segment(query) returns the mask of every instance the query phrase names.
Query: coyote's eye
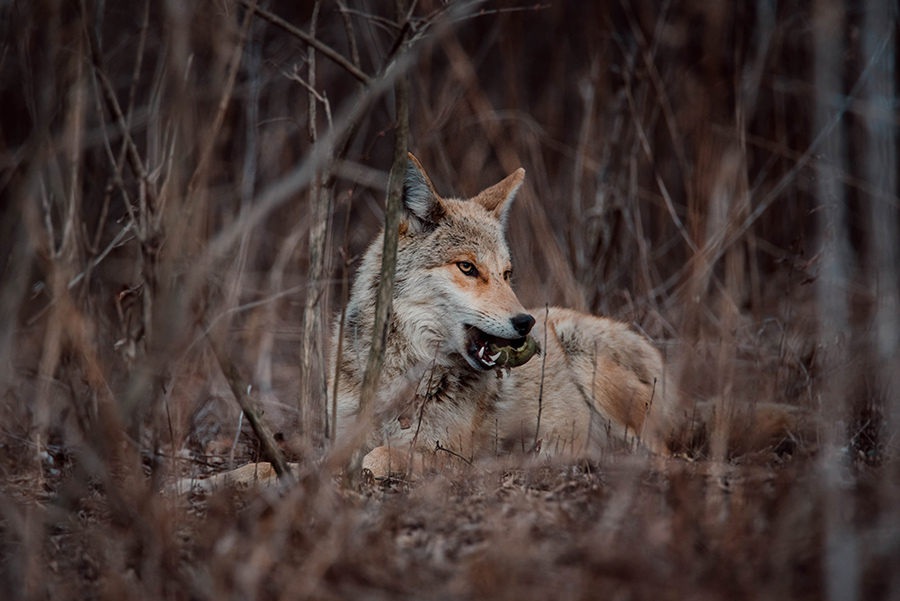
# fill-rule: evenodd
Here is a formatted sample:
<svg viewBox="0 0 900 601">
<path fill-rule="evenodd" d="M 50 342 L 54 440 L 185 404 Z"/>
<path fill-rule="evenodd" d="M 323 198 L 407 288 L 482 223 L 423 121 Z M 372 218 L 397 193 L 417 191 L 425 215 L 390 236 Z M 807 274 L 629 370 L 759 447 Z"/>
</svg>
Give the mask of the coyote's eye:
<svg viewBox="0 0 900 601">
<path fill-rule="evenodd" d="M 457 265 L 460 270 L 464 274 L 471 277 L 475 277 L 478 275 L 478 271 L 473 263 L 466 261 L 462 261 L 457 263 Z"/>
</svg>

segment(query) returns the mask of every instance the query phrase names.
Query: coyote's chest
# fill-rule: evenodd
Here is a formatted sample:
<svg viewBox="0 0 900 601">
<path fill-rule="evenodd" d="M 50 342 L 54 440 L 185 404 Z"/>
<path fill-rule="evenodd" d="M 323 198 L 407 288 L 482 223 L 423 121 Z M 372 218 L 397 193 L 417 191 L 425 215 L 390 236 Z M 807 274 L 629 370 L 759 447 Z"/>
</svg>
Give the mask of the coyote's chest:
<svg viewBox="0 0 900 601">
<path fill-rule="evenodd" d="M 465 456 L 475 456 L 482 452 L 496 416 L 500 390 L 495 373 L 473 371 L 466 366 L 432 367 L 421 374 L 413 391 L 404 381 L 386 383 L 386 390 L 406 398 L 381 398 L 386 410 L 379 413 L 381 439 L 378 444 L 400 447 L 410 445 L 421 448 L 445 447 Z"/>
</svg>

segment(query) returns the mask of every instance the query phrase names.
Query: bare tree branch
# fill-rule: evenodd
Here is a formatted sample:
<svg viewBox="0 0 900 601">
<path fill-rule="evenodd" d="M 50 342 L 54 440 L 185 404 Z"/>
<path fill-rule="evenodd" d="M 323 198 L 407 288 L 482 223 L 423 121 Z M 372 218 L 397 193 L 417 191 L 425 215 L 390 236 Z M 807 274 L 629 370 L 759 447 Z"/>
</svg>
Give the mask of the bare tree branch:
<svg viewBox="0 0 900 601">
<path fill-rule="evenodd" d="M 364 84 L 369 85 L 371 82 L 371 78 L 337 52 L 325 44 L 271 12 L 261 7 L 257 7 L 256 12 L 259 16 L 301 40 L 305 43 L 320 51 L 322 54 L 346 70 L 357 79 Z M 251 0 L 241 0 L 242 4 L 247 7 L 251 4 Z"/>
</svg>

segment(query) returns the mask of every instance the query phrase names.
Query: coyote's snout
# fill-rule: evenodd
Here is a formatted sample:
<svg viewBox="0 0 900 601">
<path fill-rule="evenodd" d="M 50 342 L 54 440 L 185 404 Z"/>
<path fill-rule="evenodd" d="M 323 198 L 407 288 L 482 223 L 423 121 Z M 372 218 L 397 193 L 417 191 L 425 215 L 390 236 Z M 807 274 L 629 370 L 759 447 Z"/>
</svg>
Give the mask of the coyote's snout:
<svg viewBox="0 0 900 601">
<path fill-rule="evenodd" d="M 664 426 L 673 411 L 660 354 L 648 341 L 618 322 L 561 309 L 527 312 L 510 285 L 512 269 L 504 225 L 513 199 L 525 178 L 522 168 L 469 200 L 441 197 L 415 157 L 409 156 L 403 202 L 404 216 L 400 226 L 392 321 L 385 351 L 385 366 L 374 409 L 375 427 L 368 437 L 372 451 L 366 464 L 376 471 L 403 467 L 410 450 L 425 456 L 438 445 L 466 458 L 501 450 L 532 449 L 537 439 L 542 453 L 592 456 L 608 447 L 612 440 L 639 439 L 652 446 L 661 446 Z M 364 362 L 369 350 L 381 253 L 380 236 L 364 256 L 348 306 L 341 355 L 332 358 L 338 364 L 337 425 L 339 436 L 356 420 Z"/>
</svg>

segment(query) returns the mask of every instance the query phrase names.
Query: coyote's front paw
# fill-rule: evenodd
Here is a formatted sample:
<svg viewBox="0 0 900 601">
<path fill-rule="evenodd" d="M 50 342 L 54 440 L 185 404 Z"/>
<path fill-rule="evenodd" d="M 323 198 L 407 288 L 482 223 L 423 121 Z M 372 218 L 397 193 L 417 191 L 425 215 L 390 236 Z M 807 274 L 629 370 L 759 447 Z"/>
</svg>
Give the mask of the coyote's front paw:
<svg viewBox="0 0 900 601">
<path fill-rule="evenodd" d="M 393 476 L 405 476 L 408 471 L 408 462 L 407 453 L 398 450 L 387 446 L 380 446 L 372 450 L 364 457 L 362 465 L 362 470 L 369 470 L 375 479 L 383 479 Z"/>
</svg>

